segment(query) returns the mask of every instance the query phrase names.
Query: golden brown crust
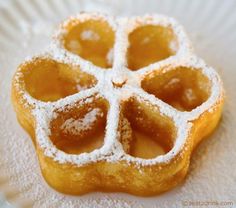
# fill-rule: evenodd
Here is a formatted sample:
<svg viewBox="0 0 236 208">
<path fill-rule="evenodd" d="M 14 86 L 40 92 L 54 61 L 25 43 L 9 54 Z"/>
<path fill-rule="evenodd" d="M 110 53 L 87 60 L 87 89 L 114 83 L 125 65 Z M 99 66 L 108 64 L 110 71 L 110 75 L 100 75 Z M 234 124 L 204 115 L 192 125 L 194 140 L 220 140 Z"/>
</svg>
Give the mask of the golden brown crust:
<svg viewBox="0 0 236 208">
<path fill-rule="evenodd" d="M 186 121 L 192 126 L 184 139 L 184 144 L 175 155 L 168 160 L 146 164 L 138 163 L 133 160 L 126 160 L 125 154 L 135 158 L 136 156 L 132 149 L 135 141 L 134 131 L 141 129 L 146 134 L 157 142 L 161 143 L 161 139 L 167 139 L 163 142 L 162 147 L 166 148 L 164 155 L 171 151 L 174 148 L 179 127 L 174 125 L 174 121 L 161 113 L 160 109 L 156 110 L 143 102 L 125 100 L 121 109 L 118 127 L 118 131 L 121 135 L 117 137 L 124 151 L 123 156 L 115 160 L 105 159 L 90 161 L 81 165 L 71 162 L 63 162 L 56 159 L 52 156 L 45 154 L 45 148 L 38 142 L 36 133 L 37 125 L 37 119 L 34 113 L 34 109 L 37 108 L 40 102 L 46 105 L 46 101 L 56 102 L 57 100 L 77 93 L 77 89 L 74 83 L 78 83 L 77 76 L 81 78 L 81 83 L 82 88 L 90 89 L 97 83 L 95 78 L 81 71 L 78 68 L 71 70 L 72 66 L 67 66 L 47 58 L 37 58 L 20 65 L 16 73 L 13 78 L 12 87 L 12 101 L 19 123 L 29 134 L 34 142 L 42 173 L 47 183 L 58 191 L 66 194 L 79 195 L 85 194 L 92 191 L 117 192 L 125 192 L 136 195 L 143 196 L 149 196 L 159 194 L 172 188 L 181 182 L 186 175 L 189 165 L 192 152 L 202 139 L 207 137 L 216 127 L 221 117 L 224 100 L 222 86 L 218 86 L 217 90 L 219 95 L 210 107 L 199 115 Z M 63 122 L 68 122 L 68 117 L 78 121 L 80 125 L 84 125 L 83 118 L 95 109 L 100 113 L 95 122 L 89 135 L 92 137 L 98 131 L 105 131 L 106 116 L 111 107 L 103 98 L 94 101 L 90 104 L 81 105 L 78 101 L 75 106 L 68 106 L 61 113 L 58 108 L 58 115 L 50 121 L 49 125 L 52 132 L 49 138 L 55 147 L 60 149 L 55 141 L 73 138 L 75 142 L 80 142 L 81 138 L 87 135 L 87 130 L 80 132 L 80 137 L 69 132 L 63 132 L 62 126 Z M 173 93 L 178 93 L 182 96 L 183 90 L 186 88 L 190 89 L 201 97 L 194 104 L 194 108 L 198 107 L 204 104 L 210 96 L 209 89 L 199 89 L 196 83 L 190 86 L 186 80 L 187 73 L 189 72 L 189 76 L 187 80 L 192 78 L 196 75 L 199 82 L 203 80 L 205 84 L 206 77 L 202 78 L 198 71 L 195 75 L 190 69 L 186 69 L 186 75 L 179 76 L 179 68 L 177 74 L 165 75 L 162 80 L 173 81 L 173 76 L 178 78 L 182 88 L 180 90 L 174 85 L 165 90 L 165 96 L 158 91 L 160 86 L 156 84 L 148 85 L 149 80 L 146 79 L 143 89 L 152 94 L 157 98 L 165 101 L 169 104 L 165 109 L 173 108 L 183 112 L 187 111 L 191 114 L 192 107 L 184 108 L 183 102 L 190 103 L 191 99 L 186 101 L 187 97 L 182 97 L 181 103 L 176 96 L 175 100 L 166 94 L 172 93 L 173 88 L 178 89 Z M 38 83 L 37 78 L 44 82 L 48 82 L 43 89 Z M 61 150 L 67 153 L 68 157 L 73 154 L 62 147 Z M 79 155 L 81 150 L 72 150 Z M 94 150 L 97 144 L 90 144 Z M 143 119 L 140 123 L 136 118 Z M 69 118 L 69 124 L 74 125 Z M 68 22 L 68 26 L 73 27 L 74 22 L 71 26 Z M 44 68 L 39 68 L 42 63 Z M 36 74 L 31 74 L 34 69 Z M 50 70 L 56 70 L 52 74 Z M 106 69 L 109 64 L 105 63 Z M 58 86 L 53 88 L 54 83 Z M 216 84 L 221 85 L 217 80 Z M 205 95 L 203 100 L 201 95 Z M 184 114 L 178 114 L 184 117 Z M 59 88 L 62 84 L 63 88 Z M 208 84 L 204 87 L 208 88 Z"/>
</svg>

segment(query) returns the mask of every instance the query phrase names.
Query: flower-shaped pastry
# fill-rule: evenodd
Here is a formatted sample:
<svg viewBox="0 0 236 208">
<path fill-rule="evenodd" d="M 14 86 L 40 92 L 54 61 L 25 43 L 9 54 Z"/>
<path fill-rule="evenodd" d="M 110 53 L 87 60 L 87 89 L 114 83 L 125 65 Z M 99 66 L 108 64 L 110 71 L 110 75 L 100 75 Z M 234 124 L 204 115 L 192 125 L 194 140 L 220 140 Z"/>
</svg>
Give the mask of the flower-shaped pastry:
<svg viewBox="0 0 236 208">
<path fill-rule="evenodd" d="M 215 70 L 208 66 L 200 59 L 194 55 L 191 45 L 182 27 L 173 19 L 158 15 L 129 18 L 114 18 L 99 14 L 82 13 L 77 16 L 70 18 L 62 24 L 55 36 L 50 47 L 45 53 L 26 61 L 20 65 L 13 79 L 12 92 L 12 99 L 20 124 L 27 130 L 34 142 L 43 175 L 47 182 L 58 191 L 65 193 L 78 195 L 93 191 L 120 191 L 143 196 L 158 194 L 172 188 L 184 178 L 188 169 L 191 153 L 200 140 L 212 132 L 220 119 L 224 98 L 221 80 Z"/>
</svg>

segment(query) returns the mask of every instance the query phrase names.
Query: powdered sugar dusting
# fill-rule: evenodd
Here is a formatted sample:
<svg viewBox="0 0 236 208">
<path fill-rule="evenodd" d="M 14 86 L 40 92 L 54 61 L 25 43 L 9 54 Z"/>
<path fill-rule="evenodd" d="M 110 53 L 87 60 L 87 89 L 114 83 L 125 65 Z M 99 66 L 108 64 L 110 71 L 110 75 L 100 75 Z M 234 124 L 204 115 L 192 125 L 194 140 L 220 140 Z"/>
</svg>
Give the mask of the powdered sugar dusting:
<svg viewBox="0 0 236 208">
<path fill-rule="evenodd" d="M 91 30 L 84 30 L 81 34 L 81 39 L 84 40 L 97 41 L 101 38 L 100 37 L 98 34 Z"/>
<path fill-rule="evenodd" d="M 81 54 L 82 48 L 80 42 L 75 40 L 71 40 L 68 45 L 68 48 L 72 51 L 79 54 L 80 52 Z"/>
<path fill-rule="evenodd" d="M 100 109 L 96 108 L 92 110 L 85 115 L 84 118 L 78 119 L 77 120 L 72 118 L 67 119 L 63 124 L 61 127 L 62 131 L 66 133 L 71 133 L 69 134 L 77 135 L 81 134 L 82 131 L 84 131 L 88 130 L 92 128 L 92 126 L 98 117 L 102 117 L 103 116 L 103 112 Z"/>
<path fill-rule="evenodd" d="M 233 47 L 226 48 L 227 45 L 224 38 L 214 39 L 214 34 L 207 35 L 204 24 L 201 32 L 190 19 L 197 13 L 193 12 L 181 15 L 181 8 L 186 8 L 182 5 L 175 11 L 186 20 L 186 15 L 194 27 L 189 26 L 189 28 L 195 28 L 191 32 L 201 35 L 201 39 L 196 39 L 196 46 L 201 47 L 200 54 L 204 55 L 219 67 L 223 68 L 222 74 L 227 88 L 228 102 L 226 106 L 223 119 L 216 133 L 213 137 L 205 141 L 195 152 L 187 179 L 184 184 L 177 188 L 177 191 L 172 191 L 163 195 L 144 199 L 135 197 L 116 194 L 108 194 L 94 195 L 72 198 L 58 194 L 46 186 L 41 177 L 38 163 L 36 159 L 34 149 L 29 140 L 18 126 L 12 111 L 10 103 L 10 84 L 13 70 L 22 57 L 26 55 L 30 50 L 38 48 L 26 41 L 28 52 L 25 52 L 21 47 L 12 49 L 12 52 L 3 51 L 0 53 L 1 65 L 1 74 L 4 79 L 0 81 L 1 88 L 4 93 L 0 93 L 1 116 L 0 125 L 1 132 L 0 147 L 1 154 L 0 161 L 1 171 L 0 175 L 5 172 L 11 176 L 11 184 L 15 187 L 20 187 L 23 196 L 35 201 L 34 207 L 101 207 L 141 207 L 144 202 L 143 207 L 160 207 L 170 208 L 183 206 L 182 202 L 192 200 L 228 200 L 235 199 L 235 188 L 233 185 L 235 182 L 235 165 L 234 158 L 236 157 L 234 149 L 235 145 L 234 135 L 235 117 L 234 107 L 235 99 L 234 63 L 225 53 L 233 55 Z M 224 20 L 215 16 L 225 10 L 219 6 L 219 2 L 212 3 L 212 2 L 201 1 L 200 5 L 212 9 L 213 6 L 215 13 L 205 12 L 202 19 L 207 21 L 207 17 L 213 20 Z M 134 12 L 133 5 L 125 4 L 125 11 Z M 233 27 L 227 27 L 232 28 L 225 33 L 227 30 L 222 29 L 222 34 L 232 34 Z M 215 48 L 206 49 L 210 42 Z M 155 9 L 160 10 L 163 5 L 159 5 Z M 25 37 L 18 33 L 21 41 Z M 217 59 L 218 55 L 226 58 L 222 59 Z M 46 29 L 40 29 L 42 35 Z M 116 13 L 120 8 L 116 8 L 113 9 Z M 98 5 L 104 6 L 100 0 Z M 229 5 L 224 1 L 225 8 Z M 130 200 L 137 202 L 131 204 Z M 12 48 L 8 45 L 8 51 Z M 97 9 L 96 4 L 93 9 Z M 15 8 L 11 8 L 14 13 Z M 42 40 L 42 36 L 37 38 Z M 219 52 L 217 56 L 215 51 Z M 227 180 L 224 179 L 227 174 Z M 31 21 L 28 25 L 32 25 Z M 8 41 L 6 45 L 11 43 Z M 204 44 L 206 40 L 208 44 Z M 107 6 L 107 1 L 104 5 Z M 12 27 L 15 27 L 13 23 Z"/>
<path fill-rule="evenodd" d="M 113 61 L 114 54 L 114 50 L 112 47 L 112 50 L 111 48 L 107 54 L 107 61 L 109 65 L 112 65 Z"/>
<path fill-rule="evenodd" d="M 143 17 L 125 18 L 116 18 L 94 13 L 91 14 L 83 13 L 68 19 L 61 27 L 57 33 L 51 46 L 47 52 L 41 57 L 48 57 L 64 63 L 80 66 L 82 70 L 95 76 L 98 81 L 97 85 L 93 88 L 89 90 L 83 90 L 76 94 L 57 101 L 53 104 L 40 102 L 29 96 L 27 92 L 22 89 L 23 96 L 27 102 L 36 106 L 34 113 L 37 122 L 36 137 L 39 144 L 44 151 L 46 156 L 51 157 L 60 163 L 65 163 L 69 162 L 79 166 L 87 163 L 91 161 L 95 162 L 100 160 L 115 161 L 123 160 L 134 163 L 138 166 L 143 166 L 166 162 L 170 161 L 179 151 L 183 151 L 185 141 L 191 128 L 191 121 L 197 118 L 204 112 L 211 109 L 219 99 L 223 99 L 223 94 L 222 85 L 219 77 L 216 72 L 205 64 L 202 60 L 195 56 L 192 52 L 191 44 L 186 35 L 183 29 L 174 19 L 160 15 L 147 15 Z M 142 102 L 149 102 L 159 107 L 160 113 L 169 117 L 172 119 L 177 129 L 177 136 L 175 144 L 171 151 L 164 155 L 151 159 L 136 158 L 126 154 L 120 143 L 116 141 L 117 137 L 114 133 L 114 129 L 118 127 L 118 116 L 114 118 L 111 115 L 119 114 L 119 106 L 111 103 L 120 102 L 128 99 L 132 96 L 136 96 Z M 81 98 L 81 106 L 84 101 L 93 100 L 88 96 L 93 96 L 95 92 L 108 101 L 111 105 L 108 113 L 105 142 L 101 148 L 90 153 L 83 153 L 79 155 L 69 155 L 57 149 L 52 143 L 49 138 L 50 133 L 49 124 L 53 116 L 54 109 L 59 107 L 62 111 L 65 106 Z M 141 84 L 141 80 L 147 75 L 158 69 L 165 68 L 166 71 L 171 70 L 179 66 L 185 66 L 195 70 L 200 70 L 211 81 L 211 94 L 208 100 L 190 112 L 180 112 L 153 96 L 139 89 Z M 89 62 L 70 52 L 63 47 L 63 37 L 68 33 L 65 29 L 68 24 L 77 24 L 91 19 L 98 20 L 107 21 L 116 34 L 114 50 L 109 52 L 107 58 L 112 62 L 112 58 L 111 54 L 114 54 L 114 68 L 105 71 Z M 162 61 L 150 65 L 134 72 L 126 68 L 126 51 L 128 47 L 128 43 L 127 38 L 128 34 L 138 27 L 146 24 L 159 25 L 172 28 L 177 38 L 178 44 L 178 49 L 174 55 Z M 78 133 L 83 129 L 89 128 L 86 115 L 84 119 L 75 121 L 72 118 L 66 121 L 62 127 L 67 132 L 69 128 L 74 133 Z M 92 31 L 86 31 L 81 38 L 97 40 L 98 37 Z M 113 86 L 117 79 L 123 85 L 120 89 Z M 90 117 L 94 112 L 88 114 L 92 123 L 94 117 Z M 74 47 L 78 50 L 79 46 L 75 43 Z M 188 96 L 194 96 L 189 92 L 187 92 Z M 19 83 L 17 76 L 15 84 Z M 115 146 L 116 152 L 112 152 Z M 175 82 L 178 80 L 171 80 Z"/>
</svg>

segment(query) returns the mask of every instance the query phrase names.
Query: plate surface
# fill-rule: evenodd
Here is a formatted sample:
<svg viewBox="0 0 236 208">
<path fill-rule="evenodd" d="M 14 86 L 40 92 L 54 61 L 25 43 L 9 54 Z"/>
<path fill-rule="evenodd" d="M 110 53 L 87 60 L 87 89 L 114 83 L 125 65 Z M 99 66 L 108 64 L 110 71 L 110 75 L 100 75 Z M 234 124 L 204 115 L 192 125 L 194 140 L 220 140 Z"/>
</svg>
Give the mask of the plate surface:
<svg viewBox="0 0 236 208">
<path fill-rule="evenodd" d="M 236 128 L 236 113 L 235 109 L 236 97 L 236 4 L 236 0 L 201 0 L 195 1 L 179 0 L 178 4 L 172 0 L 127 0 L 85 0 L 39 0 L 13 0 L 5 1 L 1 0 L 0 5 L 0 133 L 0 189 L 12 203 L 33 205 L 33 207 L 135 207 L 161 207 L 166 208 L 191 206 L 191 203 L 226 203 L 223 207 L 233 207 L 232 202 L 236 207 L 236 165 L 235 161 L 236 155 Z M 54 191 L 45 183 L 41 175 L 32 143 L 28 136 L 17 123 L 10 101 L 11 80 L 18 64 L 22 62 L 27 56 L 31 56 L 40 52 L 49 44 L 51 35 L 57 24 L 68 16 L 78 13 L 80 11 L 102 11 L 110 14 L 126 16 L 133 15 L 141 15 L 147 13 L 162 13 L 176 18 L 186 29 L 195 48 L 196 53 L 221 74 L 225 87 L 227 98 L 222 120 L 218 128 L 210 138 L 201 143 L 193 155 L 188 175 L 183 184 L 168 192 L 159 196 L 146 198 L 136 197 L 127 194 L 117 193 L 93 193 L 80 197 L 65 196 Z"/>
</svg>

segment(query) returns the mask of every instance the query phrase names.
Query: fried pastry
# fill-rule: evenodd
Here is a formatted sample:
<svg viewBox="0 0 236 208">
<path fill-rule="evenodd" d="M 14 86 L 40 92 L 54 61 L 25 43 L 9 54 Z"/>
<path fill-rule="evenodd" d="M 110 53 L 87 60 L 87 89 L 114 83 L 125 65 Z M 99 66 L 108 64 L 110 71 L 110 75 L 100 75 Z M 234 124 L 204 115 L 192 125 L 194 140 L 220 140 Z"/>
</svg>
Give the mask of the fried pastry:
<svg viewBox="0 0 236 208">
<path fill-rule="evenodd" d="M 145 196 L 155 195 L 171 189 L 183 180 L 188 170 L 191 154 L 198 143 L 215 129 L 221 116 L 224 99 L 224 93 L 221 80 L 216 71 L 195 55 L 190 42 L 182 27 L 174 19 L 160 15 L 149 15 L 141 17 L 125 18 L 117 18 L 95 13 L 82 13 L 65 21 L 56 33 L 50 46 L 44 53 L 25 61 L 18 68 L 13 78 L 12 87 L 12 102 L 20 124 L 30 135 L 34 143 L 43 175 L 48 184 L 58 191 L 66 194 L 79 195 L 94 191 L 125 192 L 136 195 Z"/>
</svg>

